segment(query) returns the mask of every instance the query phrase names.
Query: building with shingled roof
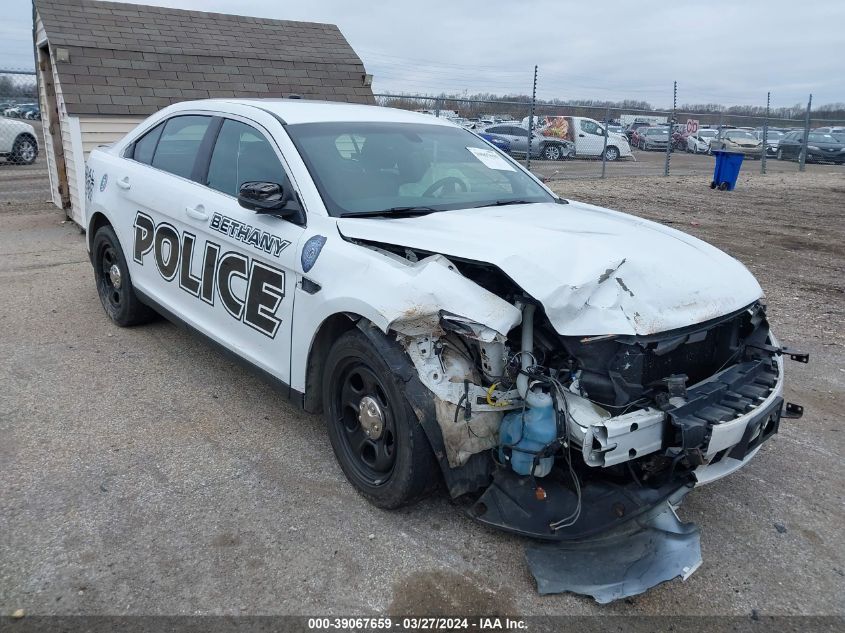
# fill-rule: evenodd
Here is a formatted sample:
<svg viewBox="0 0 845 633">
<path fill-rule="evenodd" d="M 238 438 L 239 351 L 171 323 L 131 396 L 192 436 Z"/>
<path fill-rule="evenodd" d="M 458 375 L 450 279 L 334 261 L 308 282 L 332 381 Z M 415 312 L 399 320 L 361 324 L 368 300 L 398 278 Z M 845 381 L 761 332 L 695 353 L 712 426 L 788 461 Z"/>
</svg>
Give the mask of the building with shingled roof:
<svg viewBox="0 0 845 633">
<path fill-rule="evenodd" d="M 207 98 L 300 96 L 307 99 L 374 103 L 371 80 L 359 58 L 336 25 L 268 19 L 93 0 L 33 0 L 34 39 L 46 156 L 53 202 L 79 224 L 84 219 L 84 160 L 94 147 L 116 141 L 152 113 L 175 102 Z"/>
</svg>

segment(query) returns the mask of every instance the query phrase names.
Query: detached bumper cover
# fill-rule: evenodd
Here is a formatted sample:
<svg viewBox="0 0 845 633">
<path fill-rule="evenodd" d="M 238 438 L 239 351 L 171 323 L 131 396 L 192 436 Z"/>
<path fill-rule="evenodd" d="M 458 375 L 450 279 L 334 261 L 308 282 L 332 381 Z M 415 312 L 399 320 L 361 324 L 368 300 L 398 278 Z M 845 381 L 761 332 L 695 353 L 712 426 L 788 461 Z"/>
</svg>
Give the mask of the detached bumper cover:
<svg viewBox="0 0 845 633">
<path fill-rule="evenodd" d="M 561 543 L 530 544 L 526 548 L 526 559 L 540 594 L 571 592 L 594 597 L 601 604 L 642 593 L 656 585 L 679 577 L 685 580 L 702 564 L 699 528 L 691 523 L 682 523 L 676 515 L 672 502 L 666 501 L 641 517 L 597 538 Z M 688 489 L 680 492 L 673 501 L 677 504 Z"/>
</svg>

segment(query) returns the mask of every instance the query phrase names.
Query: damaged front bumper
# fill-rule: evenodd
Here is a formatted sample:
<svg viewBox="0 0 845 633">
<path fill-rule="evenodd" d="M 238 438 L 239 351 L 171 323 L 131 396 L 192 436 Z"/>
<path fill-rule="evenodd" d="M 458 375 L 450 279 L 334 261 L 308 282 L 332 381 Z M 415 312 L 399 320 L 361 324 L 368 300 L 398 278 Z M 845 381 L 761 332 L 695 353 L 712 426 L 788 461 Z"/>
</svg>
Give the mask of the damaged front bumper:
<svg viewBox="0 0 845 633">
<path fill-rule="evenodd" d="M 650 409 L 598 421 L 586 427 L 580 425 L 583 456 L 587 464 L 604 467 L 613 466 L 665 449 L 667 427 L 679 428 L 681 437 L 690 443 L 675 448 L 674 459 L 687 465 L 698 460 L 697 467 L 678 473 L 674 467 L 646 484 L 634 477 L 622 482 L 599 476 L 585 480 L 580 487 L 580 516 L 571 526 L 558 529 L 551 528 L 560 518 L 572 514 L 579 500 L 568 473 L 560 469 L 538 482 L 501 467 L 495 470 L 492 483 L 470 509 L 471 515 L 481 522 L 511 532 L 540 539 L 562 541 L 581 539 L 612 530 L 660 505 L 681 490 L 714 481 L 740 468 L 755 456 L 761 445 L 778 431 L 783 407 L 783 359 L 777 355 L 773 361 L 758 360 L 736 365 L 689 389 L 685 404 L 664 411 Z M 585 408 L 574 408 L 583 415 Z"/>
<path fill-rule="evenodd" d="M 522 342 L 468 320 L 441 314 L 440 330 L 427 334 L 405 333 L 398 336 L 428 394 L 440 441 L 436 451 L 452 496 L 466 499 L 466 513 L 483 524 L 533 539 L 527 547 L 527 560 L 541 592 L 570 591 L 591 595 L 601 602 L 639 593 L 661 581 L 690 575 L 701 562 L 697 527 L 681 523 L 674 511 L 685 495 L 697 486 L 717 480 L 746 465 L 778 430 L 782 417 L 795 417 L 800 407 L 783 403 L 784 356 L 807 363 L 807 356 L 780 347 L 768 329 L 764 306 L 758 304 L 700 325 L 649 337 L 599 336 L 556 342 L 548 328 L 531 337 L 533 310 L 523 308 Z M 532 446 L 512 442 L 531 439 L 526 432 L 540 409 L 518 383 L 523 376 L 553 396 L 557 432 Z M 533 354 L 513 349 L 536 350 L 538 338 L 542 343 L 542 368 Z M 514 369 L 514 359 L 522 356 L 535 365 Z M 685 368 L 697 382 L 688 388 Z M 535 455 L 526 465 L 524 454 Z"/>
</svg>

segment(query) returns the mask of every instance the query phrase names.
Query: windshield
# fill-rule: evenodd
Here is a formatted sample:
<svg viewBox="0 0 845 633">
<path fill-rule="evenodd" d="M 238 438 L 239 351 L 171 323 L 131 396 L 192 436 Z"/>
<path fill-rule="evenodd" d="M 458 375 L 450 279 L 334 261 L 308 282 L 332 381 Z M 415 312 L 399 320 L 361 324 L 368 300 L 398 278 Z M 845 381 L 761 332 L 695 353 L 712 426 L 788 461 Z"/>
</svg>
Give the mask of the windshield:
<svg viewBox="0 0 845 633">
<path fill-rule="evenodd" d="M 772 130 L 768 130 L 766 134 L 768 140 L 779 139 L 783 137 L 784 133 L 777 131 Z M 760 138 L 762 138 L 763 134 L 761 131 Z"/>
<path fill-rule="evenodd" d="M 668 130 L 659 128 L 650 128 L 645 131 L 645 135 L 656 136 L 668 136 Z"/>
<path fill-rule="evenodd" d="M 749 132 L 745 131 L 733 131 L 725 133 L 725 137 L 729 139 L 748 139 L 757 140 L 754 135 Z"/>
<path fill-rule="evenodd" d="M 416 209 L 435 211 L 511 203 L 553 202 L 554 198 L 516 164 L 469 131 L 449 126 L 411 123 L 365 122 L 332 122 L 287 125 L 286 129 L 306 164 L 330 214 L 335 217 L 370 212 Z"/>
<path fill-rule="evenodd" d="M 700 137 L 711 138 L 716 137 L 718 133 L 716 130 L 701 130 L 697 133 Z"/>
<path fill-rule="evenodd" d="M 837 138 L 830 134 L 825 134 L 811 133 L 808 137 L 808 142 L 823 143 L 834 143 L 839 142 Z"/>
</svg>

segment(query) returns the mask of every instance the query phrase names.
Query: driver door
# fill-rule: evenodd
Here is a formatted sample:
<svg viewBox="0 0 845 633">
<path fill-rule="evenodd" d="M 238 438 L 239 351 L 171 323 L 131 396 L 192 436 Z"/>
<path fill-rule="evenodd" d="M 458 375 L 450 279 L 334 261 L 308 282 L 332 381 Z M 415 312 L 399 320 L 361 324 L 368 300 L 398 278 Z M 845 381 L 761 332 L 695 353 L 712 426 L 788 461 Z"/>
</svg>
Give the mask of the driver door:
<svg viewBox="0 0 845 633">
<path fill-rule="evenodd" d="M 237 197 L 240 186 L 245 182 L 257 181 L 278 183 L 289 190 L 292 185 L 284 167 L 281 152 L 268 132 L 253 122 L 232 118 L 223 118 L 208 164 L 195 196 L 185 209 L 190 232 L 195 241 L 192 267 L 186 272 L 184 283 L 204 308 L 207 317 L 203 324 L 211 336 L 251 362 L 286 383 L 290 382 L 291 329 L 295 289 L 299 276 L 296 270 L 296 250 L 305 227 L 269 213 L 258 213 L 240 206 Z M 210 263 L 215 261 L 214 270 L 209 270 Z"/>
</svg>

